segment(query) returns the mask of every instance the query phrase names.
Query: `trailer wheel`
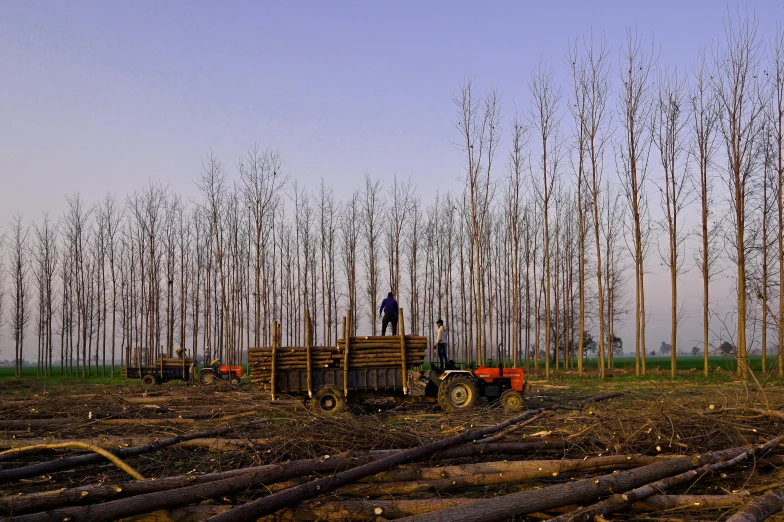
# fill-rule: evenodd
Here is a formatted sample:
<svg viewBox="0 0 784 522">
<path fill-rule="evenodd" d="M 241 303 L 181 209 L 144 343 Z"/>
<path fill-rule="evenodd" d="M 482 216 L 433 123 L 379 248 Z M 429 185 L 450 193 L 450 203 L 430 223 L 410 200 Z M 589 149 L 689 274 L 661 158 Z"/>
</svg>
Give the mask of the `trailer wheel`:
<svg viewBox="0 0 784 522">
<path fill-rule="evenodd" d="M 524 408 L 524 400 L 522 394 L 514 390 L 507 390 L 501 394 L 500 401 L 503 409 L 510 411 L 518 411 Z"/>
<path fill-rule="evenodd" d="M 210 385 L 215 383 L 216 377 L 214 371 L 210 369 L 203 369 L 199 374 L 199 382 L 203 385 Z"/>
<path fill-rule="evenodd" d="M 339 389 L 333 388 L 323 388 L 315 393 L 312 400 L 313 406 L 326 413 L 333 414 L 339 413 L 345 411 L 346 407 L 346 400 L 344 395 Z"/>
<path fill-rule="evenodd" d="M 157 384 L 157 380 L 155 376 L 150 374 L 147 374 L 142 377 L 141 381 L 142 385 L 146 387 L 150 387 L 155 385 Z"/>
<path fill-rule="evenodd" d="M 469 377 L 457 376 L 442 382 L 438 391 L 438 402 L 442 409 L 446 411 L 453 411 L 470 408 L 476 403 L 477 397 L 477 391 L 475 381 Z"/>
</svg>

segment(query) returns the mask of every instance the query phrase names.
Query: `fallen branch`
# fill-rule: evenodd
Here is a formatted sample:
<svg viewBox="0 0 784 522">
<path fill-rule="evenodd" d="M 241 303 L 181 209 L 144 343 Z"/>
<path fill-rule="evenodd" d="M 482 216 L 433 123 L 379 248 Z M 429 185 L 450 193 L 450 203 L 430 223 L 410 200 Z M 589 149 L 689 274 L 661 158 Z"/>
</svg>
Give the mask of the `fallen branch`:
<svg viewBox="0 0 784 522">
<path fill-rule="evenodd" d="M 589 398 L 581 403 L 584 404 L 594 403 L 625 395 L 628 392 L 613 392 L 599 395 Z"/>
<path fill-rule="evenodd" d="M 103 457 L 97 454 L 89 454 L 70 457 L 44 462 L 9 470 L 0 470 L 0 483 L 23 479 L 72 468 L 100 462 Z M 228 427 L 223 429 L 187 434 L 158 441 L 141 446 L 114 450 L 112 453 L 118 457 L 123 458 L 154 452 L 187 440 L 217 436 L 227 431 Z"/>
<path fill-rule="evenodd" d="M 51 443 L 27 446 L 12 449 L 0 452 L 0 456 L 14 454 L 44 450 L 71 448 L 85 449 L 102 456 L 133 477 L 139 480 L 145 480 L 143 476 L 117 456 L 97 446 L 81 442 L 72 441 L 70 442 L 57 443 L 51 444 Z"/>
</svg>

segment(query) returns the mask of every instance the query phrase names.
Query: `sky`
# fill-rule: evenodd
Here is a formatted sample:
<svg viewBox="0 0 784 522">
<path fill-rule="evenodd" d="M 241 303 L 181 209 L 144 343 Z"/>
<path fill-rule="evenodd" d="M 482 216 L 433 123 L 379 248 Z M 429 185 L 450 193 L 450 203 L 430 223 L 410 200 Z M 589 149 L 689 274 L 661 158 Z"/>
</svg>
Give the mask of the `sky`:
<svg viewBox="0 0 784 522">
<path fill-rule="evenodd" d="M 758 18 L 760 36 L 768 39 L 784 17 L 784 3 L 767 1 L 737 5 L 705 0 L 643 2 L 627 1 L 359 1 L 74 1 L 0 1 L 0 234 L 18 212 L 26 222 L 39 220 L 44 211 L 57 218 L 65 209 L 65 197 L 78 193 L 89 203 L 111 192 L 121 198 L 156 181 L 185 196 L 195 198 L 203 159 L 212 151 L 234 174 L 239 157 L 255 144 L 278 149 L 285 158 L 284 173 L 312 188 L 323 180 L 342 196 L 360 185 L 366 173 L 376 178 L 412 177 L 426 204 L 439 191 L 461 191 L 464 161 L 456 145 L 454 96 L 470 74 L 481 91 L 494 86 L 502 96 L 502 117 L 507 130 L 515 113 L 526 114 L 530 103 L 528 84 L 532 70 L 541 62 L 555 68 L 557 83 L 568 89 L 566 58 L 570 43 L 583 36 L 606 37 L 615 70 L 627 29 L 636 30 L 648 45 L 652 45 L 660 63 L 686 71 L 703 47 L 709 53 L 721 35 L 726 14 L 747 11 Z M 649 350 L 669 337 L 669 288 L 656 261 L 651 265 Z M 701 299 L 694 270 L 683 280 L 684 320 L 679 343 L 692 347 L 701 336 Z M 633 345 L 633 325 L 624 325 L 621 334 L 627 347 Z M 715 298 L 726 302 L 728 285 Z"/>
</svg>

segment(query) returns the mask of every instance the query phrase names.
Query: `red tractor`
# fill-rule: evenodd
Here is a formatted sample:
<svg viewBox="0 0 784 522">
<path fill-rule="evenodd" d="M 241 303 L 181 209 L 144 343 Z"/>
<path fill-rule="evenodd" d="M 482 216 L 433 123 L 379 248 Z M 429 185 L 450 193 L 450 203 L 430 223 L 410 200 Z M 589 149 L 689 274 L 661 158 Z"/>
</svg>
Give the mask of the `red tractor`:
<svg viewBox="0 0 784 522">
<path fill-rule="evenodd" d="M 512 411 L 521 410 L 524 406 L 523 393 L 526 387 L 524 370 L 519 368 L 487 367 L 481 366 L 472 370 L 457 369 L 452 362 L 444 369 L 435 369 L 431 371 L 430 378 L 425 390 L 425 396 L 436 397 L 439 404 L 444 411 L 455 411 L 469 408 L 475 405 L 478 398 L 485 397 L 491 402 L 499 401 L 504 409 Z"/>
<path fill-rule="evenodd" d="M 209 365 L 200 370 L 199 375 L 199 382 L 204 385 L 208 385 L 213 384 L 220 380 L 228 381 L 231 385 L 235 386 L 239 384 L 243 374 L 243 366 L 235 366 L 219 365 L 218 359 L 214 359 Z"/>
</svg>

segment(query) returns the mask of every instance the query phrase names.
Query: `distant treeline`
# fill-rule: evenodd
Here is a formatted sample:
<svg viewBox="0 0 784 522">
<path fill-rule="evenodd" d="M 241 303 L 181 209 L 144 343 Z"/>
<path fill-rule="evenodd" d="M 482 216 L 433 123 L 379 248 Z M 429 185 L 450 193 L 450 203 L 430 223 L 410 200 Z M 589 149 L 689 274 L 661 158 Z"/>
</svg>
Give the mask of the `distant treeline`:
<svg viewBox="0 0 784 522">
<path fill-rule="evenodd" d="M 218 157 L 207 155 L 197 182 L 202 196 L 195 203 L 156 183 L 132 194 L 88 203 L 78 193 L 68 197 L 63 216 L 44 215 L 31 224 L 16 216 L 3 243 L 3 314 L 21 361 L 25 339 L 34 339 L 41 374 L 52 373 L 54 358 L 66 361 L 58 372 L 83 375 L 108 372 L 105 361 L 142 365 L 183 348 L 193 357 L 208 348 L 226 363 L 238 363 L 247 347 L 269 345 L 272 321 L 281 321 L 283 344 L 300 345 L 304 343 L 304 310 L 311 311 L 314 344 L 333 345 L 341 334 L 341 318 L 350 311 L 354 333 L 379 334 L 378 305 L 390 290 L 402 307 L 406 333 L 430 335 L 439 317 L 449 328 L 450 358 L 481 361 L 503 357 L 525 366 L 544 356 L 545 371 L 575 366 L 582 372 L 583 347 L 596 348 L 602 374 L 612 366 L 620 317 L 635 323 L 635 338 L 624 345 L 635 354 L 636 372 L 645 374 L 646 274 L 651 263 L 663 263 L 671 275 L 673 376 L 677 351 L 678 279 L 693 261 L 702 284 L 705 369 L 707 373 L 712 324 L 734 340 L 741 373 L 752 342 L 767 350 L 769 328 L 784 346 L 784 295 L 778 290 L 784 278 L 784 147 L 784 33 L 763 40 L 753 19 L 727 21 L 723 38 L 710 58 L 700 53 L 689 71 L 677 71 L 656 60 L 653 45 L 632 32 L 614 50 L 602 39 L 577 38 L 565 52 L 566 84 L 556 85 L 554 68 L 544 63 L 531 72 L 529 108 L 508 118 L 494 89 L 478 94 L 475 79 L 468 77 L 456 91 L 453 141 L 464 160 L 463 184 L 427 200 L 413 178 L 376 179 L 370 176 L 347 197 L 337 198 L 329 181 L 306 187 L 284 175 L 284 155 L 272 148 L 252 147 L 230 171 Z M 732 266 L 739 299 L 732 324 L 711 318 L 709 283 L 721 264 Z"/>
</svg>

